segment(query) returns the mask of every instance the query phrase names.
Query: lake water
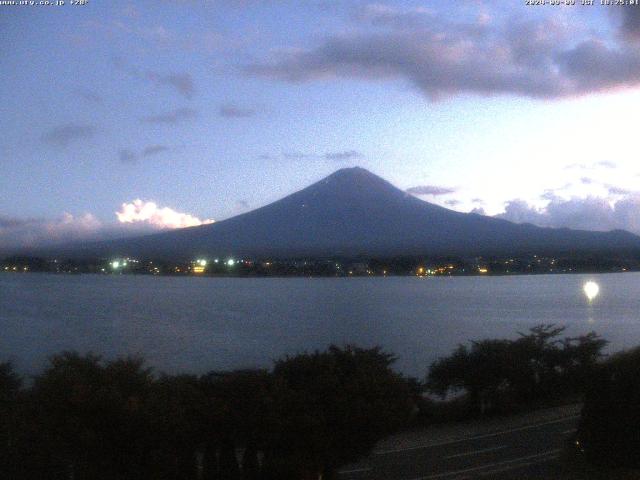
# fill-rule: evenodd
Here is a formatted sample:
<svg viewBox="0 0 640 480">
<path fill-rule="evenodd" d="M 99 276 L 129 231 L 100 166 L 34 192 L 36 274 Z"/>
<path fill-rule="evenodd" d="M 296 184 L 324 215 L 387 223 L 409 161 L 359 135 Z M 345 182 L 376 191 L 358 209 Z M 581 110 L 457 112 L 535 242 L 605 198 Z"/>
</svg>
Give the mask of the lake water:
<svg viewBox="0 0 640 480">
<path fill-rule="evenodd" d="M 409 277 L 368 278 L 220 278 L 23 274 L 0 274 L 0 360 L 11 359 L 22 373 L 38 372 L 46 363 L 47 355 L 65 350 L 92 351 L 108 358 L 125 354 L 141 354 L 158 370 L 174 373 L 271 366 L 273 359 L 307 350 L 323 349 L 332 343 L 365 346 L 380 345 L 397 355 L 396 369 L 421 378 L 432 360 L 451 351 L 459 343 L 487 337 L 513 337 L 538 323 L 555 323 L 568 326 L 567 335 L 577 335 L 593 330 L 611 341 L 611 351 L 640 345 L 640 273 L 625 274 L 423 278 Z M 590 306 L 581 289 L 586 280 L 595 280 L 600 286 L 600 294 Z"/>
</svg>

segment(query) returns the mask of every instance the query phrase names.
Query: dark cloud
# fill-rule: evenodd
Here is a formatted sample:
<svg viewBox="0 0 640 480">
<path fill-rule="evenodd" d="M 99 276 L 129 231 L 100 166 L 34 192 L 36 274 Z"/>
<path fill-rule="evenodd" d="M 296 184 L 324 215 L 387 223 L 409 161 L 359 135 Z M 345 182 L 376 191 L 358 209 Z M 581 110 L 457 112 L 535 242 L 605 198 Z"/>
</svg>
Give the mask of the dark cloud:
<svg viewBox="0 0 640 480">
<path fill-rule="evenodd" d="M 623 43 L 604 43 L 592 39 L 586 31 L 575 33 L 575 28 L 553 17 L 533 20 L 511 20 L 502 25 L 473 21 L 454 23 L 420 9 L 401 9 L 379 5 L 367 8 L 358 16 L 359 20 L 370 23 L 369 28 L 354 29 L 354 33 L 330 36 L 310 48 L 291 48 L 268 60 L 247 65 L 246 74 L 294 82 L 306 82 L 320 79 L 353 78 L 368 80 L 401 79 L 408 81 L 432 99 L 467 93 L 483 95 L 503 94 L 539 98 L 561 98 L 640 85 L 640 51 Z M 634 30 L 638 22 L 636 8 L 632 20 L 626 20 L 627 30 Z"/>
<path fill-rule="evenodd" d="M 36 220 L 30 219 L 24 219 L 11 217 L 0 215 L 0 229 L 4 229 L 20 227 L 26 225 L 35 221 Z"/>
<path fill-rule="evenodd" d="M 553 200 L 557 197 L 555 189 L 546 189 L 542 195 L 540 195 L 540 198 L 551 201 L 552 200 Z"/>
<path fill-rule="evenodd" d="M 458 200 L 453 199 L 449 199 L 444 202 L 446 205 L 454 207 L 455 206 L 459 205 L 461 202 Z"/>
<path fill-rule="evenodd" d="M 640 8 L 637 6 L 629 6 L 619 9 L 622 16 L 622 19 L 620 27 L 620 32 L 625 39 L 630 39 L 635 41 L 640 40 Z"/>
<path fill-rule="evenodd" d="M 93 137 L 97 131 L 96 127 L 92 125 L 72 124 L 65 124 L 53 128 L 42 135 L 42 141 L 47 144 L 59 147 L 65 147 L 76 141 Z"/>
<path fill-rule="evenodd" d="M 144 148 L 141 155 L 143 157 L 147 157 L 155 155 L 169 150 L 169 147 L 162 145 L 151 145 Z"/>
<path fill-rule="evenodd" d="M 149 80 L 159 85 L 163 85 L 171 87 L 188 99 L 191 99 L 195 93 L 195 87 L 194 82 L 190 74 L 186 73 L 173 73 L 165 75 L 149 71 L 146 76 Z"/>
<path fill-rule="evenodd" d="M 354 12 L 354 18 L 358 21 L 381 27 L 392 27 L 398 29 L 413 29 L 426 26 L 433 18 L 433 11 L 425 7 L 409 8 L 400 8 L 378 3 L 366 5 Z"/>
<path fill-rule="evenodd" d="M 415 195 L 430 195 L 437 196 L 450 194 L 455 192 L 456 189 L 447 187 L 428 185 L 421 186 L 417 186 L 406 189 L 407 193 Z"/>
<path fill-rule="evenodd" d="M 476 197 L 478 198 L 473 198 L 472 201 L 474 203 L 483 204 L 486 202 L 481 198 L 480 198 Z"/>
<path fill-rule="evenodd" d="M 514 200 L 507 202 L 504 213 L 495 216 L 519 223 L 530 223 L 541 226 L 559 228 L 568 228 L 588 230 L 605 231 L 616 229 L 623 229 L 640 234 L 640 196 L 630 194 L 613 203 L 604 198 L 594 197 L 565 199 L 559 198 L 553 199 L 545 208 L 537 208 L 521 200 Z"/>
<path fill-rule="evenodd" d="M 283 152 L 282 155 L 285 159 L 290 160 L 298 160 L 307 159 L 315 157 L 315 155 L 314 154 L 306 153 L 298 151 L 293 151 L 289 152 Z"/>
<path fill-rule="evenodd" d="M 36 219 L 30 218 L 24 219 L 16 218 L 0 217 L 0 245 L 4 250 L 37 246 L 83 239 L 94 239 L 102 228 L 101 222 L 91 214 L 76 216 L 66 213 L 60 217 L 53 219 Z"/>
<path fill-rule="evenodd" d="M 169 147 L 162 145 L 149 145 L 143 149 L 139 154 L 131 150 L 127 149 L 123 149 L 119 151 L 119 158 L 122 163 L 134 163 L 143 158 L 154 156 L 161 153 L 169 150 Z"/>
<path fill-rule="evenodd" d="M 92 103 L 99 104 L 103 103 L 103 97 L 95 92 L 85 88 L 81 87 L 75 89 L 74 92 L 76 95 Z"/>
<path fill-rule="evenodd" d="M 475 207 L 468 213 L 475 214 L 485 216 L 486 216 L 486 214 L 485 210 L 481 207 Z"/>
<path fill-rule="evenodd" d="M 189 100 L 195 95 L 195 84 L 192 77 L 189 73 L 183 72 L 164 74 L 153 71 L 149 71 L 143 72 L 135 66 L 131 65 L 120 57 L 114 57 L 112 60 L 115 67 L 128 75 L 135 78 L 148 81 L 158 86 L 167 86 L 173 89 Z M 155 31 L 156 35 L 165 31 L 161 28 L 159 33 Z"/>
<path fill-rule="evenodd" d="M 365 156 L 362 153 L 355 150 L 350 150 L 346 151 L 328 152 L 324 154 L 324 158 L 328 160 L 340 161 L 344 161 L 357 159 L 361 159 Z"/>
<path fill-rule="evenodd" d="M 230 104 L 220 105 L 218 112 L 220 116 L 227 118 L 246 118 L 254 116 L 257 112 L 253 109 L 240 107 L 236 105 Z"/>
<path fill-rule="evenodd" d="M 138 160 L 138 155 L 134 152 L 128 149 L 121 149 L 119 152 L 119 158 L 122 163 L 134 163 Z"/>
<path fill-rule="evenodd" d="M 344 161 L 361 159 L 365 157 L 361 152 L 354 150 L 347 150 L 343 151 L 339 151 L 327 152 L 323 154 L 319 154 L 311 152 L 294 151 L 282 152 L 282 158 L 289 160 L 302 160 L 306 159 L 321 160 L 323 159 L 337 162 Z M 273 157 L 266 155 L 262 155 L 261 158 L 268 159 Z"/>
<path fill-rule="evenodd" d="M 168 112 L 155 115 L 146 116 L 141 118 L 142 122 L 153 124 L 176 124 L 188 120 L 194 119 L 197 115 L 197 111 L 191 108 L 180 108 Z"/>
</svg>

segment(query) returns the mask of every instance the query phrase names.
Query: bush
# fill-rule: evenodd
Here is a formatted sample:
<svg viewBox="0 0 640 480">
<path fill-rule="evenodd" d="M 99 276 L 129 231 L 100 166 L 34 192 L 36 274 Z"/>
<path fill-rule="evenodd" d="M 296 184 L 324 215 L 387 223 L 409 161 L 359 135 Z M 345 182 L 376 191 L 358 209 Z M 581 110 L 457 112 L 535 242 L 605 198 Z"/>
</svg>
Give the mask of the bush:
<svg viewBox="0 0 640 480">
<path fill-rule="evenodd" d="M 579 443 L 590 462 L 615 466 L 640 467 L 640 347 L 630 351 L 617 354 L 600 366 L 591 378 L 590 386 L 586 394 L 578 432 Z"/>
</svg>

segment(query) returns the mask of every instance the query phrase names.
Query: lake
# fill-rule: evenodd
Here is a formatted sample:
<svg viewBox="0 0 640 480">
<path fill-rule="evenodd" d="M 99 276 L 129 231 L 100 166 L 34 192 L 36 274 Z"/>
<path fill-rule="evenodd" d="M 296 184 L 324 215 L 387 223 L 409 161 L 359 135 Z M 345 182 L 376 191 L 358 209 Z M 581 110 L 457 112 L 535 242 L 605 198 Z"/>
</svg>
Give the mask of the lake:
<svg viewBox="0 0 640 480">
<path fill-rule="evenodd" d="M 274 358 L 348 342 L 365 347 L 380 345 L 397 356 L 396 369 L 421 378 L 432 360 L 451 351 L 459 342 L 490 337 L 512 337 L 538 323 L 554 323 L 568 326 L 567 334 L 573 336 L 593 330 L 611 341 L 610 351 L 640 345 L 640 273 L 479 277 L 295 278 L 239 278 L 16 274 L 0 273 L 0 360 L 12 360 L 21 373 L 36 373 L 46 364 L 47 355 L 65 350 L 92 351 L 108 358 L 126 354 L 141 354 L 160 371 L 174 373 L 270 366 Z M 599 295 L 590 306 L 581 288 L 587 280 L 594 280 L 601 286 Z"/>
</svg>

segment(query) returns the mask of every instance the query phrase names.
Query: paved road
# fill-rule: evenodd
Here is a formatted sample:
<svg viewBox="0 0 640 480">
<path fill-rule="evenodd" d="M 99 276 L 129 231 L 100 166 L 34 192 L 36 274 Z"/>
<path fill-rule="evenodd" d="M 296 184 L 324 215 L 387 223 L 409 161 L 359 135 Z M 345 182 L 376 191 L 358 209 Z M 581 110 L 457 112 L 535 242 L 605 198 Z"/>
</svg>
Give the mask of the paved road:
<svg viewBox="0 0 640 480">
<path fill-rule="evenodd" d="M 570 435 L 574 434 L 578 419 L 578 415 L 571 415 L 566 417 L 518 426 L 488 433 L 481 433 L 459 439 L 436 442 L 431 441 L 424 444 L 377 450 L 371 456 L 359 463 L 345 468 L 341 473 L 340 478 L 346 480 L 433 480 L 498 479 L 555 478 L 559 471 L 558 458 Z"/>
</svg>

